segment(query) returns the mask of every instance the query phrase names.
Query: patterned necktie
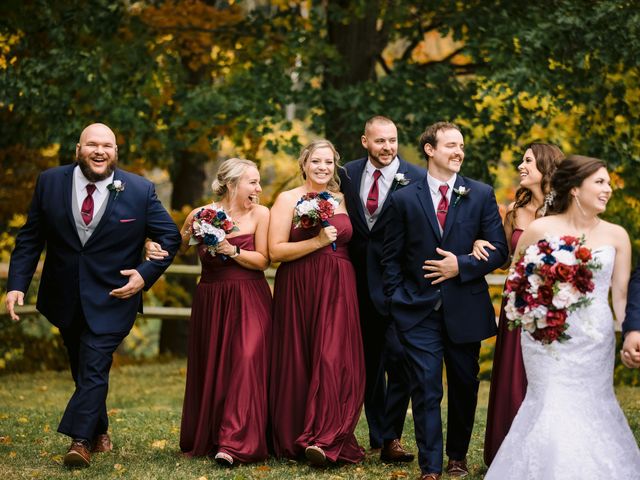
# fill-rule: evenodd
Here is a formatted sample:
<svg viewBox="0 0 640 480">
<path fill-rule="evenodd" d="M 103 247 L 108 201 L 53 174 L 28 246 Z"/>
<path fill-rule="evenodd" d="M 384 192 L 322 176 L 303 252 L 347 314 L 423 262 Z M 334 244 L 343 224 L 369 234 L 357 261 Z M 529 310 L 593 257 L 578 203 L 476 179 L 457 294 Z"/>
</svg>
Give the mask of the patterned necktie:
<svg viewBox="0 0 640 480">
<path fill-rule="evenodd" d="M 81 215 L 83 220 L 86 225 L 90 224 L 93 218 L 94 202 L 92 195 L 96 189 L 96 186 L 93 184 L 86 185 L 87 195 L 84 200 L 81 207 Z"/>
<path fill-rule="evenodd" d="M 378 207 L 379 190 L 378 185 L 378 180 L 381 175 L 381 170 L 376 169 L 373 174 L 373 182 L 367 196 L 366 207 L 370 214 L 370 216 L 374 214 Z"/>
<path fill-rule="evenodd" d="M 448 210 L 449 203 L 447 199 L 447 193 L 449 188 L 450 187 L 446 184 L 439 186 L 439 190 L 441 194 L 441 199 L 437 207 L 437 217 L 440 225 L 443 230 L 444 227 Z"/>
</svg>

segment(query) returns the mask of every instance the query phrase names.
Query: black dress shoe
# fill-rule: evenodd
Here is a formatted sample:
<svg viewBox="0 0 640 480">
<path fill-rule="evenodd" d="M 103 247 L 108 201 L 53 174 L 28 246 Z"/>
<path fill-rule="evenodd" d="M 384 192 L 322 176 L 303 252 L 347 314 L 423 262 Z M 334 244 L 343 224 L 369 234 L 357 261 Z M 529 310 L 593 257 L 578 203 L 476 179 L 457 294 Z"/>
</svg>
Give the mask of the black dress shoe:
<svg viewBox="0 0 640 480">
<path fill-rule="evenodd" d="M 385 441 L 385 442 L 380 454 L 381 461 L 390 463 L 405 462 L 410 462 L 414 460 L 414 454 L 411 453 L 404 449 L 399 439 L 395 439 L 390 441 Z"/>
<path fill-rule="evenodd" d="M 460 460 L 456 460 L 450 459 L 446 468 L 446 473 L 451 477 L 461 478 L 466 477 L 469 473 L 468 468 L 466 463 L 466 459 Z"/>
</svg>

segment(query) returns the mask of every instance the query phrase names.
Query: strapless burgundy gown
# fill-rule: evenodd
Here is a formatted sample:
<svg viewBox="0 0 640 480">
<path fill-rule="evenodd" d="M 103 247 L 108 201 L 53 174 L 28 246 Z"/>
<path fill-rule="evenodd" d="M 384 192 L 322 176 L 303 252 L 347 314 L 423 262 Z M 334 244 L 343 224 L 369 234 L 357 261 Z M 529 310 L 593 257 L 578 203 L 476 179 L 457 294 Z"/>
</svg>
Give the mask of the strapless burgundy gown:
<svg viewBox="0 0 640 480">
<path fill-rule="evenodd" d="M 498 331 L 494 353 L 484 446 L 484 459 L 486 466 L 490 465 L 508 432 L 512 422 L 520 407 L 526 393 L 527 383 L 523 360 L 520 340 L 521 336 L 520 329 L 510 331 L 504 309 L 506 298 L 503 298 L 499 319 Z M 522 229 L 514 229 L 511 238 L 512 251 L 514 251 L 521 234 Z"/>
<path fill-rule="evenodd" d="M 349 258 L 346 245 L 351 237 L 352 227 L 347 214 L 337 214 L 329 222 L 338 229 L 337 252 L 328 246 L 296 260 L 282 263 L 277 271 L 274 290 L 273 343 L 269 398 L 273 446 L 277 457 L 299 458 L 307 446 L 316 445 L 323 449 L 328 460 L 355 463 L 364 459 L 364 451 L 358 444 L 353 432 L 359 419 L 364 397 L 365 377 L 354 269 Z M 291 228 L 290 241 L 300 241 L 318 235 L 319 227 L 311 229 Z"/>
<path fill-rule="evenodd" d="M 193 302 L 189 331 L 187 375 L 180 436 L 180 448 L 188 456 L 210 455 L 221 451 L 230 455 L 237 461 L 242 463 L 264 460 L 268 455 L 266 432 L 268 410 L 267 405 L 267 385 L 271 324 L 271 292 L 263 272 L 244 268 L 232 259 L 222 260 L 220 256 L 212 257 L 201 245 L 198 251 L 202 264 L 202 273 Z M 228 238 L 228 242 L 245 250 L 255 250 L 253 233 Z"/>
</svg>

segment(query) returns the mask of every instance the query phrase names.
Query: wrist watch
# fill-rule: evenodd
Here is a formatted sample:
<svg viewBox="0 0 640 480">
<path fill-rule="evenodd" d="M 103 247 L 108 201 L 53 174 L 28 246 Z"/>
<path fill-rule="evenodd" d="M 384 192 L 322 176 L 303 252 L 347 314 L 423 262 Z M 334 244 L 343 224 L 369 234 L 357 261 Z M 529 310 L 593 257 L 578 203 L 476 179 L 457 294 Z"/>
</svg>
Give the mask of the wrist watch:
<svg viewBox="0 0 640 480">
<path fill-rule="evenodd" d="M 230 258 L 234 258 L 238 256 L 240 253 L 240 247 L 236 245 L 235 248 L 235 253 L 231 255 L 230 254 Z"/>
</svg>

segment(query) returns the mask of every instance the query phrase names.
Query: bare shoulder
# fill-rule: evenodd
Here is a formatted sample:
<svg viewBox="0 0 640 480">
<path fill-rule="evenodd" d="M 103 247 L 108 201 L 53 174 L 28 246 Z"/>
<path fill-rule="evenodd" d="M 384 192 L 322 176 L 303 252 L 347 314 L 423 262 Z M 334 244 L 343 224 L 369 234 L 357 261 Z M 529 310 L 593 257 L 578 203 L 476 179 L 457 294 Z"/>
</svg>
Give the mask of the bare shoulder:
<svg viewBox="0 0 640 480">
<path fill-rule="evenodd" d="M 623 246 L 630 245 L 630 239 L 627 231 L 620 225 L 602 220 L 602 227 L 607 236 L 612 244 L 616 246 Z"/>
<path fill-rule="evenodd" d="M 258 204 L 255 204 L 251 206 L 252 215 L 259 219 L 269 218 L 269 210 L 266 206 Z"/>
</svg>

